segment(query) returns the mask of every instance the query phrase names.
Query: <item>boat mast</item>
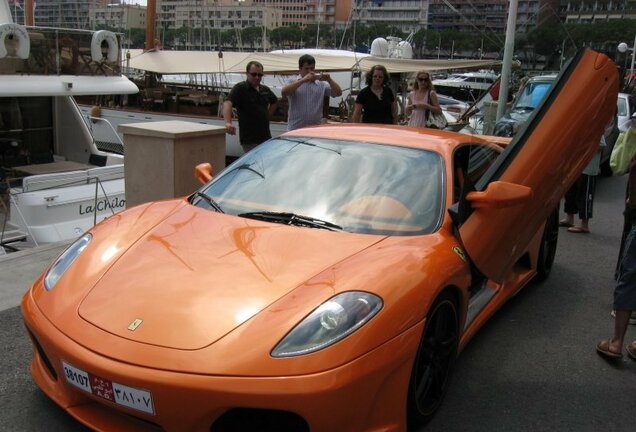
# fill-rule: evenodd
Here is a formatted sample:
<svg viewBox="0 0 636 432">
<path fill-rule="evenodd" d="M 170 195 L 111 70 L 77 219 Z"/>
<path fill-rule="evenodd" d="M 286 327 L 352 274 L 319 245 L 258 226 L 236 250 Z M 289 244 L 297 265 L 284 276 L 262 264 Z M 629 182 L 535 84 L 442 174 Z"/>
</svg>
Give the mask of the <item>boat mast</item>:
<svg viewBox="0 0 636 432">
<path fill-rule="evenodd" d="M 155 49 L 155 31 L 156 9 L 156 0 L 147 0 L 147 8 L 146 19 L 147 17 L 146 26 L 146 34 L 145 51 L 149 51 Z"/>
<path fill-rule="evenodd" d="M 26 0 L 25 3 L 25 26 L 34 26 L 34 7 L 33 0 Z"/>
</svg>

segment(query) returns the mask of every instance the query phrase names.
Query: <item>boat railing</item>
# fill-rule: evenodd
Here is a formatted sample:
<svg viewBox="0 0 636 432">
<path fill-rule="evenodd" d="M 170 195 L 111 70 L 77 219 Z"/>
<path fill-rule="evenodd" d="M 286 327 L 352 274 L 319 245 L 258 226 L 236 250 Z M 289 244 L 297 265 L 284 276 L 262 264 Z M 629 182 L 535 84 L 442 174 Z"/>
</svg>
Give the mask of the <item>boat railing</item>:
<svg viewBox="0 0 636 432">
<path fill-rule="evenodd" d="M 20 31 L 15 31 L 10 38 L 8 37 L 1 41 L 8 54 L 0 59 L 0 75 L 12 75 L 16 74 L 35 75 L 65 75 L 116 76 L 121 74 L 121 54 L 119 48 L 120 35 L 106 31 L 89 31 L 42 27 L 20 27 Z"/>
<path fill-rule="evenodd" d="M 17 195 L 21 193 L 61 188 L 89 184 L 94 181 L 100 182 L 124 178 L 124 173 L 123 164 L 118 164 L 101 167 L 97 167 L 81 170 L 40 174 L 23 177 L 21 188 L 11 188 L 12 195 Z"/>
<path fill-rule="evenodd" d="M 120 136 L 110 121 L 104 118 L 87 115 L 87 124 L 91 132 L 95 144 L 98 150 L 123 155 L 124 153 L 124 145 Z"/>
</svg>

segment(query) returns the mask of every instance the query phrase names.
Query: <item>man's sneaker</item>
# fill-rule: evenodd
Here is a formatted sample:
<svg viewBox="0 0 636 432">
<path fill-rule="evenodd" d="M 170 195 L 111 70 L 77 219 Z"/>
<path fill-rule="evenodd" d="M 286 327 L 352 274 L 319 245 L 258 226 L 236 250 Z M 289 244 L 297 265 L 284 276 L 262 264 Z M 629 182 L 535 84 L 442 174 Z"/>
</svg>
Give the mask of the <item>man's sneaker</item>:
<svg viewBox="0 0 636 432">
<path fill-rule="evenodd" d="M 632 311 L 629 321 L 629 324 L 636 325 L 636 311 Z M 611 316 L 615 318 L 616 314 L 615 310 L 612 310 L 611 312 Z"/>
</svg>

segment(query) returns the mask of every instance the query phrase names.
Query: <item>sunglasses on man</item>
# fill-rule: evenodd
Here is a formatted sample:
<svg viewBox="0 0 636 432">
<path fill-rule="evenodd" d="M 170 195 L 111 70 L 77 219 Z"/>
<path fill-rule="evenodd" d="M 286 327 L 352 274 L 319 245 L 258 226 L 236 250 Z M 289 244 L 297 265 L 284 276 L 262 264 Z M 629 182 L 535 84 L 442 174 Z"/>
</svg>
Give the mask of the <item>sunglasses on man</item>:
<svg viewBox="0 0 636 432">
<path fill-rule="evenodd" d="M 262 73 L 249 73 L 249 75 L 252 75 L 250 76 L 257 78 L 255 77 L 261 78 L 265 75 Z"/>
</svg>

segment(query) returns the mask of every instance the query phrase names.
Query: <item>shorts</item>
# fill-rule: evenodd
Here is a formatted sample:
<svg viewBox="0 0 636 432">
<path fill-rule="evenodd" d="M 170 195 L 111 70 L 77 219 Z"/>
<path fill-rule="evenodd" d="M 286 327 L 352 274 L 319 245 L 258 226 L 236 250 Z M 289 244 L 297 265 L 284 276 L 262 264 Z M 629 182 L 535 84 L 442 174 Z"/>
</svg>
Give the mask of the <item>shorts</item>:
<svg viewBox="0 0 636 432">
<path fill-rule="evenodd" d="M 614 293 L 614 310 L 631 311 L 636 310 L 636 225 L 634 225 L 627 236 L 619 269 L 618 278 Z"/>
</svg>

